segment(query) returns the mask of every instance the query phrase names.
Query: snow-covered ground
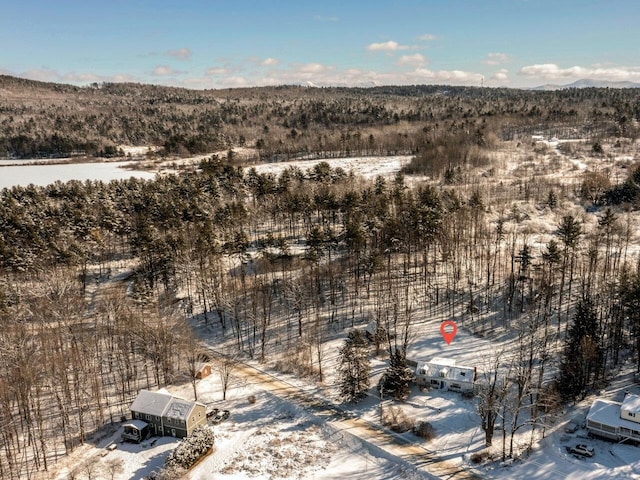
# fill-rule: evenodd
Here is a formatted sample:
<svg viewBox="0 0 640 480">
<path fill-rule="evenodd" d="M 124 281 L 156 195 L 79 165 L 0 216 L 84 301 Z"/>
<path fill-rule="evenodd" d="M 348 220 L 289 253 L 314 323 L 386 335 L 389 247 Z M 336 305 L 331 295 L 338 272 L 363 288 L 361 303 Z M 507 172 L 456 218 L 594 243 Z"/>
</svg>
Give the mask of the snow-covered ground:
<svg viewBox="0 0 640 480">
<path fill-rule="evenodd" d="M 117 146 L 117 149 L 122 150 L 126 156 L 138 157 L 146 155 L 146 154 L 156 152 L 162 148 L 158 146 L 134 146 L 121 144 Z"/>
<path fill-rule="evenodd" d="M 415 472 L 413 467 L 381 450 L 361 441 L 348 432 L 334 428 L 299 406 L 261 389 L 237 376 L 227 392 L 227 400 L 223 401 L 219 378 L 215 373 L 197 383 L 198 400 L 211 406 L 232 411 L 229 419 L 213 427 L 215 438 L 214 451 L 189 471 L 185 478 L 190 480 L 293 479 L 369 478 L 373 479 L 394 478 L 430 478 Z M 141 479 L 160 469 L 170 451 L 176 447 L 180 440 L 170 437 L 153 437 L 139 445 L 119 442 L 122 429 L 117 423 L 113 430 L 95 442 L 81 446 L 39 478 L 65 480 L 74 470 L 80 478 L 87 473 L 84 465 L 91 464 L 93 478 L 111 478 L 110 467 L 114 473 L 113 480 Z M 172 394 L 192 399 L 193 393 L 190 383 L 167 388 Z M 114 443 L 118 446 L 112 452 L 105 447 Z"/>
<path fill-rule="evenodd" d="M 259 174 L 270 173 L 276 176 L 280 175 L 286 168 L 293 167 L 299 168 L 304 171 L 311 169 L 321 162 L 327 162 L 333 169 L 341 168 L 346 172 L 352 171 L 355 175 L 360 175 L 366 178 L 373 178 L 379 175 L 384 176 L 392 175 L 399 171 L 402 166 L 409 163 L 412 156 L 387 156 L 355 157 L 322 159 L 289 161 L 283 162 L 259 164 L 254 167 Z"/>
<path fill-rule="evenodd" d="M 105 162 L 76 163 L 62 164 L 37 164 L 29 163 L 9 166 L 0 166 L 0 189 L 16 186 L 26 186 L 30 184 L 44 186 L 59 181 L 66 182 L 72 180 L 100 180 L 106 182 L 118 179 L 127 179 L 131 177 L 150 179 L 156 175 L 152 172 L 136 170 L 137 164 L 128 161 L 118 162 Z"/>
<path fill-rule="evenodd" d="M 194 480 L 217 478 L 225 480 L 287 478 L 360 478 L 370 480 L 418 476 L 405 462 L 318 419 L 313 414 L 254 385 L 238 380 L 228 394 L 228 401 L 223 401 L 216 373 L 198 383 L 199 400 L 232 410 L 231 418 L 214 429 L 216 436 L 215 451 L 189 473 L 188 478 Z M 587 438 L 584 428 L 573 434 L 566 434 L 563 427 L 567 420 L 585 416 L 593 396 L 574 407 L 550 420 L 546 438 L 534 444 L 532 451 L 509 465 L 502 465 L 497 461 L 475 469 L 482 477 L 498 479 L 520 478 L 593 480 L 603 478 L 640 479 L 640 447 Z M 503 350 L 506 356 L 514 347 L 514 333 L 490 321 L 482 335 L 472 333 L 472 318 L 458 313 L 452 318 L 444 311 L 420 311 L 416 308 L 408 359 L 428 360 L 434 357 L 449 357 L 464 365 L 477 366 L 480 373 L 497 350 Z M 414 388 L 407 402 L 394 404 L 415 420 L 426 420 L 433 425 L 437 437 L 429 443 L 410 436 L 405 438 L 459 466 L 472 469 L 470 455 L 484 449 L 484 433 L 480 428 L 476 400 L 463 398 L 460 394 L 436 390 L 422 391 Z M 567 155 L 557 148 L 562 142 L 540 140 L 549 150 L 540 161 L 526 163 L 522 156 L 526 153 L 498 152 L 500 171 L 494 175 L 496 183 L 530 176 L 536 168 L 548 177 L 575 186 L 584 170 L 594 169 L 601 160 L 581 155 Z M 121 446 L 102 457 L 105 445 L 120 436 L 118 432 L 94 446 L 78 448 L 82 458 L 95 458 L 99 466 L 111 459 L 121 460 L 124 468 L 114 479 L 139 478 L 161 465 L 175 440 L 165 439 L 143 446 Z M 307 170 L 322 161 L 366 177 L 395 174 L 411 157 L 363 157 L 357 158 L 297 161 L 255 165 L 257 172 L 278 174 L 289 165 Z M 336 391 L 338 352 L 344 338 L 344 334 L 328 340 L 323 346 L 323 383 L 276 372 L 268 366 L 255 364 L 285 381 L 317 396 L 338 403 Z M 524 218 L 517 227 L 531 233 L 532 246 L 541 247 L 552 237 L 556 222 L 555 212 L 530 203 L 519 206 Z M 372 386 L 369 398 L 355 406 L 344 406 L 358 418 L 375 423 L 379 422 L 380 403 Z M 578 459 L 567 453 L 565 447 L 577 443 L 588 443 L 596 448 L 596 455 L 590 459 Z M 443 341 L 439 333 L 440 322 L 447 319 L 458 321 L 458 335 L 449 346 Z M 629 375 L 621 377 L 602 393 L 601 397 L 617 399 L 630 386 Z M 234 338 L 226 338 L 212 325 L 199 324 L 201 336 L 214 346 Z M 193 398 L 191 386 L 187 383 L 169 388 L 172 393 L 189 399 Z M 372 385 L 376 384 L 387 363 L 379 359 L 373 359 Z M 594 215 L 587 215 L 575 205 L 562 205 L 563 209 L 575 208 L 586 226 L 597 221 Z M 516 435 L 516 452 L 521 453 L 527 440 Z M 501 443 L 501 431 L 495 431 L 494 447 Z M 69 465 L 79 461 L 75 451 L 69 459 Z M 639 244 L 637 232 L 631 244 Z M 248 401 L 255 394 L 255 404 Z"/>
</svg>

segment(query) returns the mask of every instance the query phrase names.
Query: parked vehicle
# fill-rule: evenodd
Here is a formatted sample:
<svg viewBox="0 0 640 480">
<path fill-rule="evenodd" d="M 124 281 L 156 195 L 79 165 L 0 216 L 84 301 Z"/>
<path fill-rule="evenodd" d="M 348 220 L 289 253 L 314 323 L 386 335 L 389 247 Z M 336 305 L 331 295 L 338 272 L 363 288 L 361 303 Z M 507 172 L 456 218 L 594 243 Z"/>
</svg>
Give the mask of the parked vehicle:
<svg viewBox="0 0 640 480">
<path fill-rule="evenodd" d="M 207 420 L 209 421 L 218 415 L 219 410 L 218 408 L 214 408 L 210 410 L 207 410 L 206 415 Z"/>
<path fill-rule="evenodd" d="M 220 423 L 225 420 L 230 416 L 230 411 L 228 410 L 223 410 L 221 411 L 217 409 L 214 409 L 215 413 L 211 415 L 207 414 L 207 417 L 208 423 L 214 425 Z"/>
<path fill-rule="evenodd" d="M 571 420 L 573 421 L 568 422 L 564 430 L 567 433 L 574 433 L 578 430 L 579 426 L 579 424 L 575 421 Z"/>
<path fill-rule="evenodd" d="M 572 454 L 577 455 L 588 457 L 593 457 L 595 452 L 593 447 L 591 447 L 585 444 L 578 444 L 572 447 L 567 447 L 567 451 Z"/>
</svg>

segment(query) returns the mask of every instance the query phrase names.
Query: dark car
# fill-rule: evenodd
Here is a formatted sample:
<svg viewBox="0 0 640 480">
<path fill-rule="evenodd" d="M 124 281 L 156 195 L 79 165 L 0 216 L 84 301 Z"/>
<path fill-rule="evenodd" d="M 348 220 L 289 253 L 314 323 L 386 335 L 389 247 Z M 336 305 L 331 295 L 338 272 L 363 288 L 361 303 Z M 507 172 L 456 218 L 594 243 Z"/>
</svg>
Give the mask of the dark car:
<svg viewBox="0 0 640 480">
<path fill-rule="evenodd" d="M 565 429 L 564 429 L 566 433 L 573 433 L 577 431 L 579 427 L 579 424 L 575 421 L 571 421 L 566 424 Z"/>
<path fill-rule="evenodd" d="M 208 422 L 209 424 L 214 425 L 220 423 L 230 417 L 230 410 L 226 410 L 218 411 L 216 408 L 216 412 L 215 415 L 211 416 L 207 416 Z"/>
<path fill-rule="evenodd" d="M 212 408 L 214 409 L 207 410 L 206 415 L 207 420 L 210 420 L 218 415 L 219 409 L 217 408 Z"/>
</svg>

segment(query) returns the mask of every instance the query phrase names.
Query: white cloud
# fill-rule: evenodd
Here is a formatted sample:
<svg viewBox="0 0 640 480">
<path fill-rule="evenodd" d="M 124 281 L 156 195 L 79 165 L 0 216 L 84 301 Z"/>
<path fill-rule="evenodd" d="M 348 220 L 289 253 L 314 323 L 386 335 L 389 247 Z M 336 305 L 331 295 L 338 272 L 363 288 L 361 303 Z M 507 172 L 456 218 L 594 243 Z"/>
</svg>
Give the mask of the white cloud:
<svg viewBox="0 0 640 480">
<path fill-rule="evenodd" d="M 48 82 L 57 82 L 61 80 L 62 76 L 56 71 L 52 69 L 46 68 L 33 68 L 24 72 L 19 76 L 34 80 Z"/>
<path fill-rule="evenodd" d="M 297 65 L 295 69 L 298 73 L 309 74 L 307 73 L 316 74 L 321 73 L 326 71 L 332 69 L 332 67 L 317 63 L 310 63 L 306 64 Z"/>
<path fill-rule="evenodd" d="M 246 86 L 250 83 L 243 77 L 239 76 L 229 76 L 231 77 L 226 77 L 222 79 L 221 80 L 221 84 L 222 86 L 231 87 L 241 87 Z"/>
<path fill-rule="evenodd" d="M 0 69 L 0 73 L 5 73 L 11 75 L 29 79 L 47 82 L 58 82 L 85 85 L 90 83 L 99 82 L 113 82 L 115 83 L 140 81 L 135 77 L 128 74 L 100 75 L 90 72 L 78 72 L 72 71 L 61 73 L 55 70 L 46 68 L 37 68 L 28 70 L 21 73 L 10 72 Z"/>
<path fill-rule="evenodd" d="M 567 68 L 562 68 L 555 64 L 536 64 L 523 67 L 517 73 L 522 76 L 535 77 L 548 80 L 561 79 L 580 79 L 584 78 L 598 80 L 621 81 L 640 81 L 640 68 L 636 67 L 588 67 L 574 66 Z"/>
<path fill-rule="evenodd" d="M 488 53 L 483 63 L 490 65 L 499 65 L 505 63 L 509 61 L 509 56 L 504 53 L 494 52 L 496 53 Z"/>
<path fill-rule="evenodd" d="M 134 76 L 127 74 L 117 74 L 112 76 L 111 76 L 109 81 L 117 83 L 130 82 L 135 82 L 139 81 Z"/>
<path fill-rule="evenodd" d="M 420 53 L 405 55 L 400 56 L 396 63 L 401 66 L 406 65 L 417 67 L 423 66 L 427 64 L 426 58 Z"/>
<path fill-rule="evenodd" d="M 101 81 L 103 77 L 92 73 L 83 73 L 69 72 L 62 75 L 62 80 L 70 82 L 85 83 L 96 82 Z"/>
<path fill-rule="evenodd" d="M 213 76 L 226 75 L 232 72 L 231 71 L 230 69 L 225 67 L 212 67 L 208 69 L 207 69 L 205 73 L 205 75 L 209 76 Z"/>
<path fill-rule="evenodd" d="M 170 66 L 166 65 L 159 65 L 154 68 L 154 69 L 152 73 L 154 76 L 166 76 L 175 75 L 183 72 L 178 71 L 171 68 Z"/>
<path fill-rule="evenodd" d="M 268 57 L 261 62 L 261 65 L 266 66 L 274 66 L 279 64 L 280 62 L 278 59 L 274 58 Z"/>
<path fill-rule="evenodd" d="M 446 70 L 434 71 L 423 68 L 419 68 L 414 71 L 418 77 L 424 80 L 457 84 L 475 84 L 480 85 L 485 77 L 482 74 L 474 72 L 470 72 L 458 70 Z"/>
<path fill-rule="evenodd" d="M 426 42 L 435 40 L 437 38 L 436 35 L 430 34 L 423 34 L 418 37 L 418 40 L 424 41 Z"/>
<path fill-rule="evenodd" d="M 403 61 L 406 66 L 417 67 L 407 70 L 393 68 L 387 71 L 378 71 L 355 68 L 340 69 L 333 65 L 318 63 L 308 63 L 302 64 L 294 63 L 272 69 L 252 69 L 247 67 L 256 62 L 249 62 L 244 65 L 238 65 L 228 66 L 228 72 L 219 69 L 219 75 L 208 75 L 201 77 L 189 77 L 177 83 L 183 86 L 191 88 L 222 88 L 252 86 L 287 85 L 348 86 L 397 85 L 408 85 L 424 83 L 429 83 L 459 85 L 481 85 L 483 74 L 458 70 L 432 70 L 425 68 L 426 58 L 424 64 L 419 66 L 414 64 L 422 58 L 409 54 Z M 231 76 L 225 73 L 237 72 Z M 412 60 L 413 66 L 408 60 Z"/>
<path fill-rule="evenodd" d="M 501 83 L 508 82 L 509 80 L 508 74 L 508 70 L 505 69 L 501 69 L 496 72 L 490 77 L 491 79 Z"/>
<path fill-rule="evenodd" d="M 179 48 L 181 49 L 165 51 L 165 55 L 168 56 L 173 57 L 180 60 L 189 60 L 191 57 L 192 51 L 188 48 Z"/>
<path fill-rule="evenodd" d="M 379 43 L 372 43 L 367 46 L 367 50 L 374 52 L 378 51 L 389 52 L 397 51 L 402 50 L 407 50 L 411 47 L 405 45 L 401 45 L 394 41 L 390 40 L 390 41 Z"/>
</svg>

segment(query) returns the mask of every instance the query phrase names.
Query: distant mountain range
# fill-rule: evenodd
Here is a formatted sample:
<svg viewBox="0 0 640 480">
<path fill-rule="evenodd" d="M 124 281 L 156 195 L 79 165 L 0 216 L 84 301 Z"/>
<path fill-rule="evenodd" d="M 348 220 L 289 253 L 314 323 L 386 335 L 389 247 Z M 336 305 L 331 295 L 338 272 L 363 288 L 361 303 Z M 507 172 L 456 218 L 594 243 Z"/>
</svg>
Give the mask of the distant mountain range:
<svg viewBox="0 0 640 480">
<path fill-rule="evenodd" d="M 549 91 L 573 88 L 640 88 L 640 83 L 638 83 L 627 81 L 605 81 L 586 79 L 581 79 L 572 83 L 564 85 L 551 84 L 547 84 L 532 88 L 530 90 L 543 91 Z"/>
</svg>

